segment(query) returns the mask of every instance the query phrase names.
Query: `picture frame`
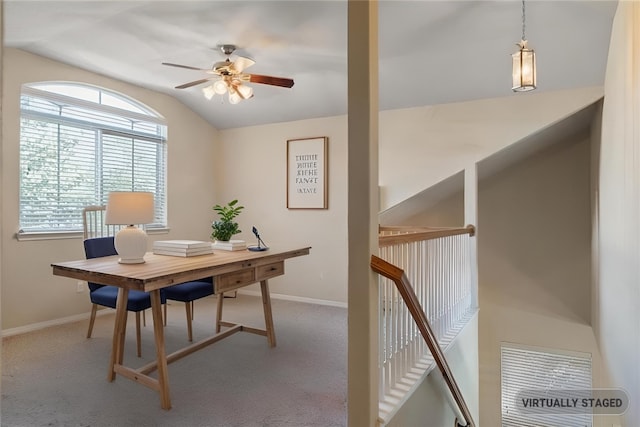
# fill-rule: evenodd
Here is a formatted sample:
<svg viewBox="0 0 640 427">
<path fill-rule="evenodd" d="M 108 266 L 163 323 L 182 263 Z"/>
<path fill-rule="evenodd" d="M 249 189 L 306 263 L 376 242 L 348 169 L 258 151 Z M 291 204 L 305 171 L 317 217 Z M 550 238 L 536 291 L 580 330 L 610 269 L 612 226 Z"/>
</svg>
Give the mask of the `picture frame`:
<svg viewBox="0 0 640 427">
<path fill-rule="evenodd" d="M 291 139 L 287 140 L 287 209 L 328 209 L 328 163 L 327 159 L 328 149 L 328 137 L 309 137 L 311 138 Z"/>
</svg>

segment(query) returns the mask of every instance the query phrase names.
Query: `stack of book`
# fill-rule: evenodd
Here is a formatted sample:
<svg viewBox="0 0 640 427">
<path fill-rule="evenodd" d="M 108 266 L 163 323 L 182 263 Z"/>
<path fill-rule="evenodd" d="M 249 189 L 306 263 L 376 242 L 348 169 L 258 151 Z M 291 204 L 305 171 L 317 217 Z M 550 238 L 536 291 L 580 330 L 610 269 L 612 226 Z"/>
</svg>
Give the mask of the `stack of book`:
<svg viewBox="0 0 640 427">
<path fill-rule="evenodd" d="M 179 256 L 184 257 L 195 256 L 213 253 L 211 242 L 190 240 L 166 240 L 164 241 L 155 241 L 153 244 L 153 253 L 161 255 Z"/>
<path fill-rule="evenodd" d="M 242 240 L 217 241 L 211 246 L 216 249 L 231 251 L 242 250 L 246 249 L 246 242 Z"/>
</svg>

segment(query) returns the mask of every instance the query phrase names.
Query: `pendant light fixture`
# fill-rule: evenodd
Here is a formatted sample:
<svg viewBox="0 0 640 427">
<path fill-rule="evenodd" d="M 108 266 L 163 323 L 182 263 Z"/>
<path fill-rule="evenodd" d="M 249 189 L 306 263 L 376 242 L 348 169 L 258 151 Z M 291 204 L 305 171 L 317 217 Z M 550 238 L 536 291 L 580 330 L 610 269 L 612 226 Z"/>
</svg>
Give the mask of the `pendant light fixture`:
<svg viewBox="0 0 640 427">
<path fill-rule="evenodd" d="M 518 44 L 519 50 L 512 55 L 512 71 L 513 83 L 512 90 L 518 92 L 530 91 L 536 89 L 536 63 L 534 50 L 529 48 L 525 35 L 525 1 L 522 0 L 522 36 L 521 40 Z"/>
</svg>

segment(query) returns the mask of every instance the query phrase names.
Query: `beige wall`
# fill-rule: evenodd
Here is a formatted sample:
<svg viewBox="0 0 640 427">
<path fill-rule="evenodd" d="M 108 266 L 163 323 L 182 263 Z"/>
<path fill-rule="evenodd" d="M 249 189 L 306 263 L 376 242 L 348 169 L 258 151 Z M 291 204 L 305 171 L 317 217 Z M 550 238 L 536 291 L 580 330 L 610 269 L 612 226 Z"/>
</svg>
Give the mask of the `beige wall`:
<svg viewBox="0 0 640 427">
<path fill-rule="evenodd" d="M 640 335 L 637 330 L 640 323 L 640 220 L 640 135 L 638 131 L 640 124 L 638 113 L 640 109 L 640 54 L 640 2 L 620 2 L 614 19 L 606 74 L 599 165 L 600 171 L 597 202 L 599 222 L 596 226 L 599 231 L 599 262 L 596 269 L 598 276 L 595 289 L 596 330 L 605 365 L 611 376 L 611 386 L 624 388 L 630 395 L 631 406 L 624 416 L 625 426 L 640 426 L 640 369 L 637 364 L 640 359 Z"/>
<path fill-rule="evenodd" d="M 452 227 L 465 225 L 465 207 L 469 207 L 465 201 L 465 194 L 476 189 L 475 176 L 468 192 L 464 187 L 467 186 L 465 171 L 461 171 L 405 200 L 401 203 L 395 205 L 384 211 L 380 212 L 379 221 L 381 226 L 409 225 L 416 226 L 435 226 Z M 468 203 L 474 206 L 473 213 L 477 204 L 475 201 Z"/>
<path fill-rule="evenodd" d="M 345 305 L 347 300 L 347 211 L 346 162 L 347 139 L 346 118 L 342 116 L 252 127 L 221 131 L 221 148 L 215 164 L 225 165 L 216 175 L 216 180 L 220 185 L 220 199 L 227 201 L 237 198 L 246 209 L 238 219 L 243 232 L 237 237 L 252 243 L 256 241 L 251 231 L 252 225 L 257 227 L 263 240 L 272 247 L 285 245 L 312 246 L 310 255 L 287 262 L 285 275 L 270 280 L 271 291 L 275 294 L 283 294 L 299 298 L 311 298 Z M 328 136 L 328 210 L 286 209 L 286 147 L 288 139 Z"/>
<path fill-rule="evenodd" d="M 4 28 L 3 30 L 4 20 L 4 1 L 0 0 L 0 164 L 2 164 L 3 154 L 3 111 L 2 113 L 3 106 L 3 75 L 2 71 L 3 59 L 3 50 L 4 46 L 3 41 Z M 3 266 L 2 254 L 3 224 L 3 191 L 4 187 L 3 182 L 3 175 L 0 171 L 0 291 L 2 288 L 2 264 Z M 0 310 L 1 308 L 2 300 L 1 291 L 0 292 Z M 0 315 L 0 332 L 2 329 L 2 320 Z"/>
<path fill-rule="evenodd" d="M 594 385 L 601 384 L 600 357 L 591 326 L 591 205 L 590 172 L 591 142 L 586 131 L 553 145 L 480 181 L 479 188 L 478 251 L 479 255 L 480 347 L 480 423 L 489 426 L 500 425 L 500 344 L 504 342 L 592 353 L 594 370 Z"/>
<path fill-rule="evenodd" d="M 463 191 L 459 191 L 442 199 L 432 206 L 422 212 L 417 213 L 408 217 L 402 224 L 395 224 L 398 225 L 428 226 L 435 227 L 456 227 L 465 225 L 464 212 L 464 195 Z"/>
<path fill-rule="evenodd" d="M 14 236 L 18 228 L 19 168 L 19 102 L 20 90 L 23 83 L 42 81 L 75 81 L 88 83 L 126 94 L 149 106 L 164 116 L 168 125 L 168 220 L 172 232 L 151 238 L 191 238 L 208 239 L 210 231 L 210 223 L 213 218 L 211 207 L 216 201 L 216 188 L 212 163 L 217 137 L 217 131 L 172 97 L 146 90 L 14 49 L 4 48 L 4 59 L 2 100 L 3 108 L 2 183 L 2 272 L 2 326 L 4 330 L 86 313 L 90 310 L 87 292 L 77 293 L 75 280 L 52 276 L 50 266 L 51 262 L 71 260 L 85 257 L 80 239 L 29 241 L 17 241 Z"/>
<path fill-rule="evenodd" d="M 588 135 L 583 134 L 556 144 L 481 181 L 479 195 L 479 225 L 483 235 L 479 238 L 480 260 L 481 295 L 504 304 L 520 307 L 525 301 L 528 309 L 540 312 L 560 313 L 569 320 L 589 325 L 591 321 L 590 312 L 590 143 Z"/>
<path fill-rule="evenodd" d="M 443 180 L 501 149 L 534 133 L 568 116 L 601 98 L 604 92 L 601 87 L 552 92 L 519 94 L 517 96 L 380 112 L 380 162 L 381 210 L 386 209 Z"/>
</svg>

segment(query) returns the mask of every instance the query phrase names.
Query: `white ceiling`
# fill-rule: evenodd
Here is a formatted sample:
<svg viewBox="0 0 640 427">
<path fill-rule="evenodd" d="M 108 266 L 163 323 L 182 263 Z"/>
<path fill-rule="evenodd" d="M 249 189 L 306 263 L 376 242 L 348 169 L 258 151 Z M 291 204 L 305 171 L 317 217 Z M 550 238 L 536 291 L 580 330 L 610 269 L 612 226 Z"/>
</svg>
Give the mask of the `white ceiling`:
<svg viewBox="0 0 640 427">
<path fill-rule="evenodd" d="M 4 0 L 4 40 L 7 45 L 174 96 L 219 129 L 346 114 L 347 106 L 347 2 L 331 0 L 301 1 L 192 1 L 72 0 L 58 1 Z M 380 106 L 382 110 L 506 96 L 527 96 L 511 92 L 511 56 L 522 33 L 522 3 L 518 1 L 416 1 L 382 0 L 379 4 L 379 58 Z M 610 30 L 617 2 L 584 0 L 564 1 L 529 0 L 526 4 L 526 36 L 537 55 L 538 92 L 603 85 Z M 246 72 L 293 78 L 296 82 L 292 89 L 253 84 L 254 97 L 235 106 L 218 97 L 208 102 L 201 93 L 202 85 L 182 90 L 173 89 L 177 85 L 205 77 L 204 72 L 163 66 L 162 61 L 206 68 L 225 58 L 215 47 L 223 42 L 239 45 L 237 53 L 254 59 L 257 63 Z"/>
</svg>

